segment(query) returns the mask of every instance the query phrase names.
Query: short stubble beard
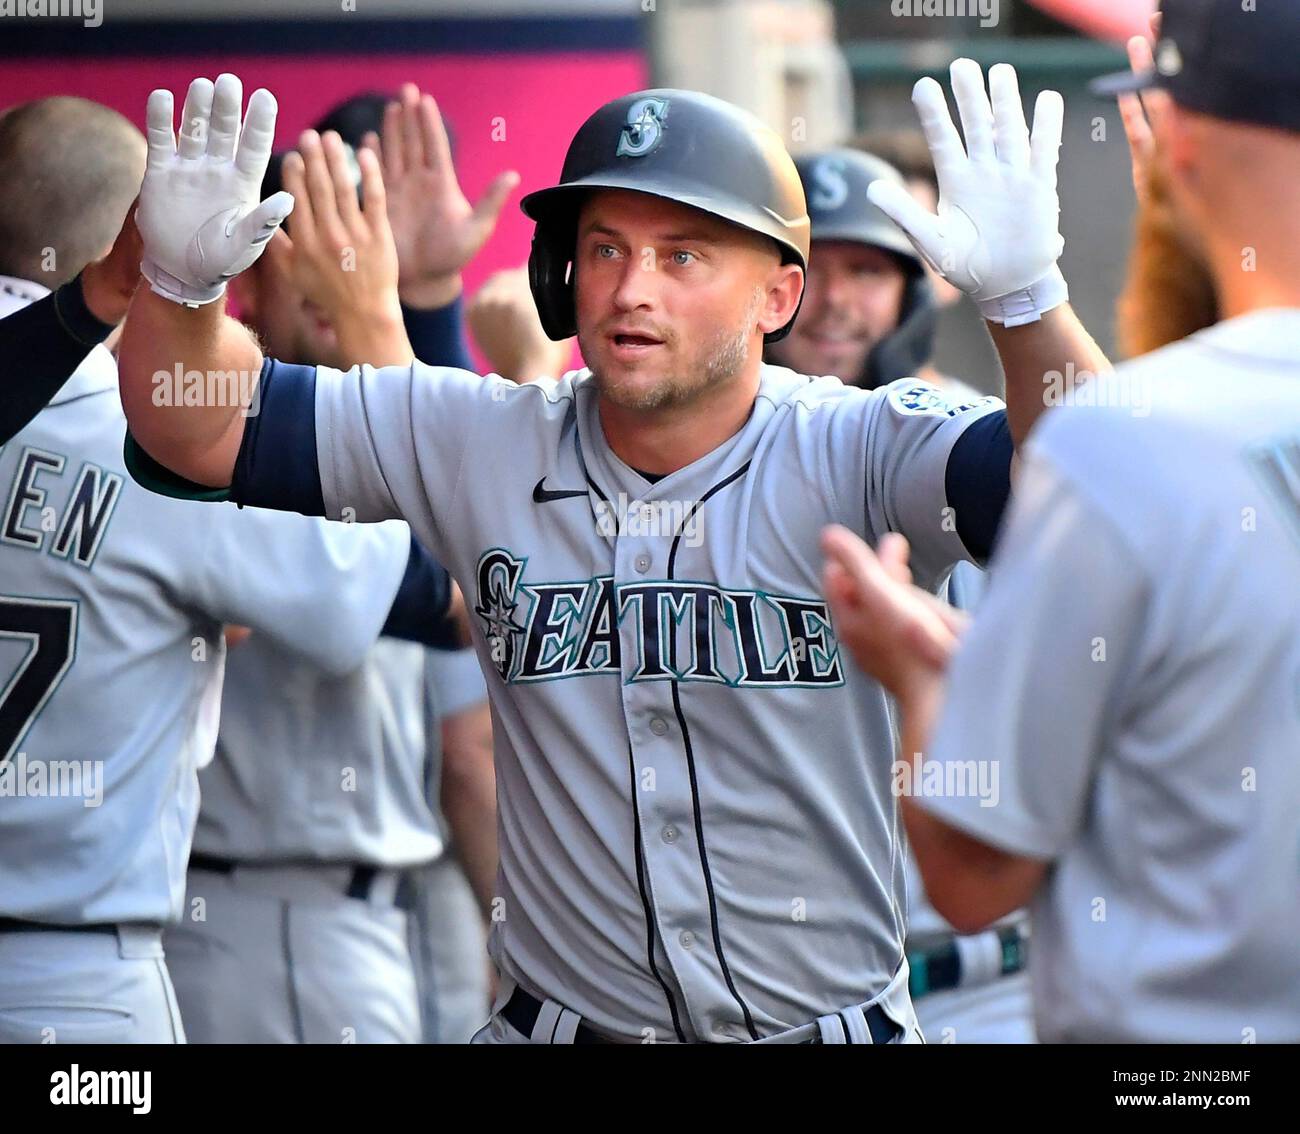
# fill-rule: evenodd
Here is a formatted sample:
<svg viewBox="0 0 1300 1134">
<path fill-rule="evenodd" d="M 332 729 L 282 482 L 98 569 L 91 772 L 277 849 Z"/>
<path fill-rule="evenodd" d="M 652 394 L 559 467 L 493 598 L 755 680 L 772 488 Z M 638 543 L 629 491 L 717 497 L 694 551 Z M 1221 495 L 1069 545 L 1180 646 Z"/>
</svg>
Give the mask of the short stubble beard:
<svg viewBox="0 0 1300 1134">
<path fill-rule="evenodd" d="M 651 388 L 639 390 L 621 388 L 618 384 L 607 382 L 599 372 L 592 372 L 601 396 L 623 409 L 650 411 L 684 406 L 700 397 L 734 382 L 747 366 L 750 355 L 750 339 L 758 312 L 765 296 L 763 289 L 757 288 L 739 329 L 728 332 L 724 329 L 718 331 L 700 369 L 701 377 L 675 375 L 664 379 Z"/>
</svg>

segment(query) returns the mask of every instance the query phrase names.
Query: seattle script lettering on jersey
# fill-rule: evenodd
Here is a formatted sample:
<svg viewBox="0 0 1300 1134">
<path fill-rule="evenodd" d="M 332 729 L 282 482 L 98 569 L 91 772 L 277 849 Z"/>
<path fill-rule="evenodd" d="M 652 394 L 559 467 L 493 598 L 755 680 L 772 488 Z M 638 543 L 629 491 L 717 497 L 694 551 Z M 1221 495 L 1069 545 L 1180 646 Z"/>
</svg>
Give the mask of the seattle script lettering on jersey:
<svg viewBox="0 0 1300 1134">
<path fill-rule="evenodd" d="M 829 613 L 823 601 L 748 590 L 730 590 L 711 583 L 684 581 L 649 581 L 618 584 L 609 576 L 559 583 L 523 582 L 527 559 L 498 548 L 483 552 L 476 569 L 477 599 L 475 605 L 494 665 L 504 681 L 518 683 L 603 674 L 622 674 L 624 642 L 636 650 L 627 680 L 634 682 L 660 680 L 695 681 L 750 687 L 835 687 L 845 683 Z"/>
</svg>

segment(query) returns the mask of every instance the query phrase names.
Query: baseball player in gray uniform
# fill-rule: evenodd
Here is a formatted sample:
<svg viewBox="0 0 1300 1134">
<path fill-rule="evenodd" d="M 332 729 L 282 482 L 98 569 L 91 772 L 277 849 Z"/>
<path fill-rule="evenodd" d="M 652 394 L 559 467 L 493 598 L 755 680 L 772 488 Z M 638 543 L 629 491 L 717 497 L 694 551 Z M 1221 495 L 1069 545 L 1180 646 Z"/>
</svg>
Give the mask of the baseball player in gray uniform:
<svg viewBox="0 0 1300 1134">
<path fill-rule="evenodd" d="M 903 176 L 886 162 L 855 149 L 832 149 L 796 159 L 812 223 L 812 253 L 804 308 L 790 336 L 768 347 L 766 358 L 803 374 L 831 373 L 848 383 L 873 388 L 922 372 L 931 360 L 938 312 L 923 256 L 893 220 L 869 199 L 869 188 L 876 180 L 903 187 Z M 1028 973 L 1028 917 L 1019 910 L 985 933 L 962 938 L 928 903 L 912 854 L 905 857 L 908 898 L 907 941 L 911 992 L 923 1033 L 930 1042 L 1033 1042 L 1033 1028 Z M 984 573 L 971 563 L 958 563 L 945 585 L 944 596 L 958 608 L 972 611 L 984 587 Z M 942 392 L 956 403 L 978 406 L 984 399 L 969 386 L 950 379 Z M 923 85 L 916 91 L 922 118 L 935 121 L 925 106 L 934 89 Z"/>
<path fill-rule="evenodd" d="M 347 674 L 324 671 L 256 632 L 229 655 L 215 760 L 199 775 L 202 801 L 190 860 L 185 912 L 164 940 L 189 1042 L 420 1042 L 421 1022 L 407 934 L 404 870 L 429 862 L 442 851 L 442 838 L 425 799 L 425 647 L 384 638 Z"/>
<path fill-rule="evenodd" d="M 0 869 L 0 1036 L 14 1042 L 171 1042 L 183 1036 L 161 949 L 161 926 L 181 914 L 185 864 L 198 804 L 197 769 L 212 756 L 221 699 L 224 622 L 239 622 L 329 673 L 354 669 L 385 621 L 409 556 L 406 531 L 338 525 L 257 510 L 211 509 L 160 499 L 131 483 L 121 462 L 124 425 L 112 357 L 98 347 L 43 412 L 0 451 L 0 480 L 7 502 L 0 551 L 0 605 L 4 610 L 4 762 L 1 766 L 0 829 L 7 850 Z"/>
<path fill-rule="evenodd" d="M 424 777 L 427 745 L 425 648 L 385 638 L 346 675 L 324 670 L 256 634 L 231 653 L 215 759 L 200 778 L 203 799 L 190 863 L 186 913 L 165 940 L 179 1002 L 191 1042 L 420 1042 L 421 1019 L 407 934 L 411 892 L 404 873 L 435 859 L 444 840 L 426 800 Z M 294 245 L 265 257 L 239 296 L 245 320 L 275 354 L 341 361 L 356 342 L 332 315 L 323 262 L 311 257 L 339 191 L 355 201 L 356 189 L 340 151 L 331 166 L 318 145 L 298 157 L 305 177 L 320 191 L 294 227 Z M 353 266 L 368 280 L 375 259 L 363 245 Z M 293 259 L 312 260 L 313 272 L 293 270 Z M 455 645 L 454 626 L 448 622 L 443 646 Z M 389 285 L 397 286 L 394 255 Z"/>
<path fill-rule="evenodd" d="M 440 856 L 444 839 L 425 797 L 425 767 L 431 721 L 426 716 L 426 653 L 418 645 L 384 640 L 348 675 L 329 674 L 255 636 L 232 653 L 215 760 L 200 779 L 203 799 L 192 857 L 186 915 L 166 940 L 178 997 L 191 1042 L 420 1042 L 422 1027 L 405 917 L 414 897 L 405 873 Z M 282 357 L 343 361 L 348 349 L 361 349 L 333 310 L 332 296 L 346 274 L 337 260 L 313 255 L 343 196 L 356 201 L 355 179 L 341 150 L 312 145 L 296 156 L 312 200 L 295 218 L 292 248 L 283 236 L 239 294 L 244 318 L 270 350 Z M 352 268 L 369 283 L 377 263 L 388 265 L 388 286 L 397 287 L 397 257 L 377 257 L 358 239 Z M 366 212 L 381 237 L 384 198 L 372 192 Z"/>
<path fill-rule="evenodd" d="M 786 334 L 797 313 L 808 255 L 808 219 L 798 175 L 779 137 L 737 108 L 691 91 L 642 91 L 600 107 L 574 137 L 559 187 L 524 198 L 537 227 L 530 267 L 540 314 L 552 338 L 577 333 L 590 369 L 530 387 L 422 365 L 343 372 L 266 361 L 245 331 L 222 313 L 223 279 L 246 264 L 293 204 L 283 196 L 256 200 L 275 112 L 269 92 L 253 93 L 238 147 L 239 90 L 227 79 L 192 84 L 178 150 L 167 91 L 150 97 L 151 160 L 138 215 L 151 291 L 132 304 L 120 353 L 132 462 L 169 490 L 373 521 L 402 516 L 463 583 L 494 711 L 501 867 L 491 947 L 503 979 L 484 1042 L 888 1042 L 919 1037 L 907 990 L 890 718 L 883 689 L 844 665 L 820 590 L 820 529 L 834 518 L 873 537 L 897 529 L 913 537 L 926 586 L 938 585 L 955 560 L 987 554 L 1005 495 L 1013 442 L 1041 412 L 1044 365 L 1096 368 L 1099 354 L 1064 302 L 1054 173 L 1062 119 L 1059 95 L 1041 98 L 1032 144 L 1011 69 L 993 70 L 993 112 L 977 64 L 955 68 L 971 159 L 951 122 L 952 158 L 979 163 L 978 194 L 930 230 L 941 254 L 997 320 L 1011 406 L 951 407 L 936 390 L 906 381 L 871 392 L 762 365 L 763 337 Z M 262 366 L 260 415 L 251 419 L 210 406 L 161 415 L 144 394 L 159 356 L 180 354 L 206 366 Z M 213 119 L 207 156 L 189 123 Z"/>
<path fill-rule="evenodd" d="M 1123 366 L 1092 390 L 1088 406 L 1054 411 L 1034 433 L 985 601 L 969 630 L 907 581 L 906 544 L 895 536 L 875 554 L 847 531 L 828 532 L 827 587 L 842 642 L 899 698 L 905 758 L 924 763 L 920 783 L 934 786 L 905 801 L 905 816 L 929 893 L 940 911 L 962 929 L 974 929 L 1033 898 L 1035 932 L 1032 976 L 1038 1033 L 1049 1042 L 1300 1042 L 1300 878 L 1300 594 L 1300 226 L 1294 176 L 1300 165 L 1300 64 L 1276 45 L 1300 40 L 1300 11 L 1287 5 L 1245 12 L 1235 0 L 1168 0 L 1152 73 L 1110 86 L 1151 86 L 1156 174 L 1167 181 L 1178 220 L 1213 275 L 1225 321 Z M 991 807 L 963 787 L 980 768 L 998 769 L 1001 791 Z M 1242 272 L 1241 247 L 1256 249 L 1258 271 Z"/>
<path fill-rule="evenodd" d="M 0 866 L 0 1039 L 31 1042 L 174 1042 L 184 1037 L 161 947 L 161 926 L 179 916 L 197 803 L 197 769 L 213 756 L 224 664 L 223 622 L 241 623 L 332 674 L 353 670 L 386 622 L 414 557 L 408 532 L 400 525 L 364 529 L 258 510 L 210 509 L 145 493 L 130 481 L 122 462 L 123 417 L 112 355 L 97 346 L 50 404 L 0 451 L 0 478 L 6 502 L 0 534 L 0 602 L 6 623 L 0 644 L 5 680 L 0 712 L 5 732 L 0 759 L 0 835 L 7 848 Z M 38 299 L 44 288 L 31 280 L 11 280 L 1 289 L 6 309 Z M 82 166 L 98 160 L 94 146 L 82 146 L 74 157 Z M 124 211 L 136 188 L 128 181 L 115 205 Z M 29 234 L 34 248 L 45 238 L 39 225 Z M 96 241 L 113 236 L 102 223 Z"/>
</svg>

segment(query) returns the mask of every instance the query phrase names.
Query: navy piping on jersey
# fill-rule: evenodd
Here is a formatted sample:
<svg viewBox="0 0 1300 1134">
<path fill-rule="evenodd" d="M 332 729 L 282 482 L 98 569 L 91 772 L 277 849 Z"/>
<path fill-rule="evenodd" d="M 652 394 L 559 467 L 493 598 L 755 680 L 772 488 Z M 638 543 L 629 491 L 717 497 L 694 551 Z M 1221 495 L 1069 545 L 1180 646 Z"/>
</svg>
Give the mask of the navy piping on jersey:
<svg viewBox="0 0 1300 1134">
<path fill-rule="evenodd" d="M 674 1029 L 679 1042 L 685 1043 L 686 1039 L 682 1029 L 675 1000 L 661 974 L 655 958 L 654 939 L 654 924 L 645 884 L 642 841 L 634 754 L 629 743 L 629 783 L 633 809 L 635 858 L 638 889 L 645 913 L 647 934 L 646 943 L 648 961 L 653 974 L 660 985 L 668 1002 Z"/>
<path fill-rule="evenodd" d="M 725 983 L 741 1010 L 751 1039 L 758 1040 L 759 1036 L 750 1011 L 737 989 L 725 958 L 720 935 L 716 898 L 709 867 L 703 829 L 701 807 L 692 745 L 688 726 L 681 706 L 678 682 L 674 677 L 670 682 L 675 714 L 681 730 L 690 781 L 697 843 L 708 899 L 712 936 Z M 669 557 L 667 575 L 670 582 L 674 577 L 675 560 L 683 530 L 698 510 L 715 494 L 744 475 L 749 469 L 752 462 L 748 460 L 744 465 L 705 492 L 701 498 L 693 504 L 674 538 Z"/>
</svg>

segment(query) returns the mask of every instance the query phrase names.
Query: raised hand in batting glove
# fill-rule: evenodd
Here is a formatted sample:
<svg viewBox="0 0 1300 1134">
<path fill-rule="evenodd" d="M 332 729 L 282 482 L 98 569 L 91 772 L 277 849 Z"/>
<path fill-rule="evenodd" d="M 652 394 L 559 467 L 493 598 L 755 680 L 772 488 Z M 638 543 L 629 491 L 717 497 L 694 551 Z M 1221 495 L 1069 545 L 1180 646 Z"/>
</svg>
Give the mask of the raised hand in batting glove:
<svg viewBox="0 0 1300 1134">
<path fill-rule="evenodd" d="M 917 82 L 912 95 L 935 164 L 939 188 L 938 215 L 929 213 L 902 187 L 878 180 L 869 187 L 869 198 L 902 228 L 917 249 L 949 282 L 976 300 L 986 320 L 1012 327 L 1034 322 L 1068 299 L 1068 288 L 1056 264 L 1065 245 L 1059 230 L 1057 167 L 1063 127 L 1063 100 L 1058 92 L 1042 91 L 1036 103 L 1032 138 L 1026 123 L 1015 69 L 1007 64 L 996 64 L 989 72 L 990 101 L 979 64 L 961 58 L 951 65 L 951 83 L 965 135 L 965 147 L 953 122 L 940 84 L 928 77 Z"/>
<path fill-rule="evenodd" d="M 241 127 L 242 84 L 236 76 L 222 73 L 215 84 L 202 77 L 191 82 L 183 111 L 179 141 L 173 136 L 173 96 L 169 90 L 155 90 L 149 97 L 147 117 L 148 161 L 136 218 L 144 249 L 141 270 L 155 292 L 181 305 L 196 307 L 220 299 L 228 281 L 252 264 L 294 205 L 292 195 L 282 191 L 259 203 L 261 184 L 272 149 L 277 103 L 264 88 L 253 92 Z"/>
</svg>

